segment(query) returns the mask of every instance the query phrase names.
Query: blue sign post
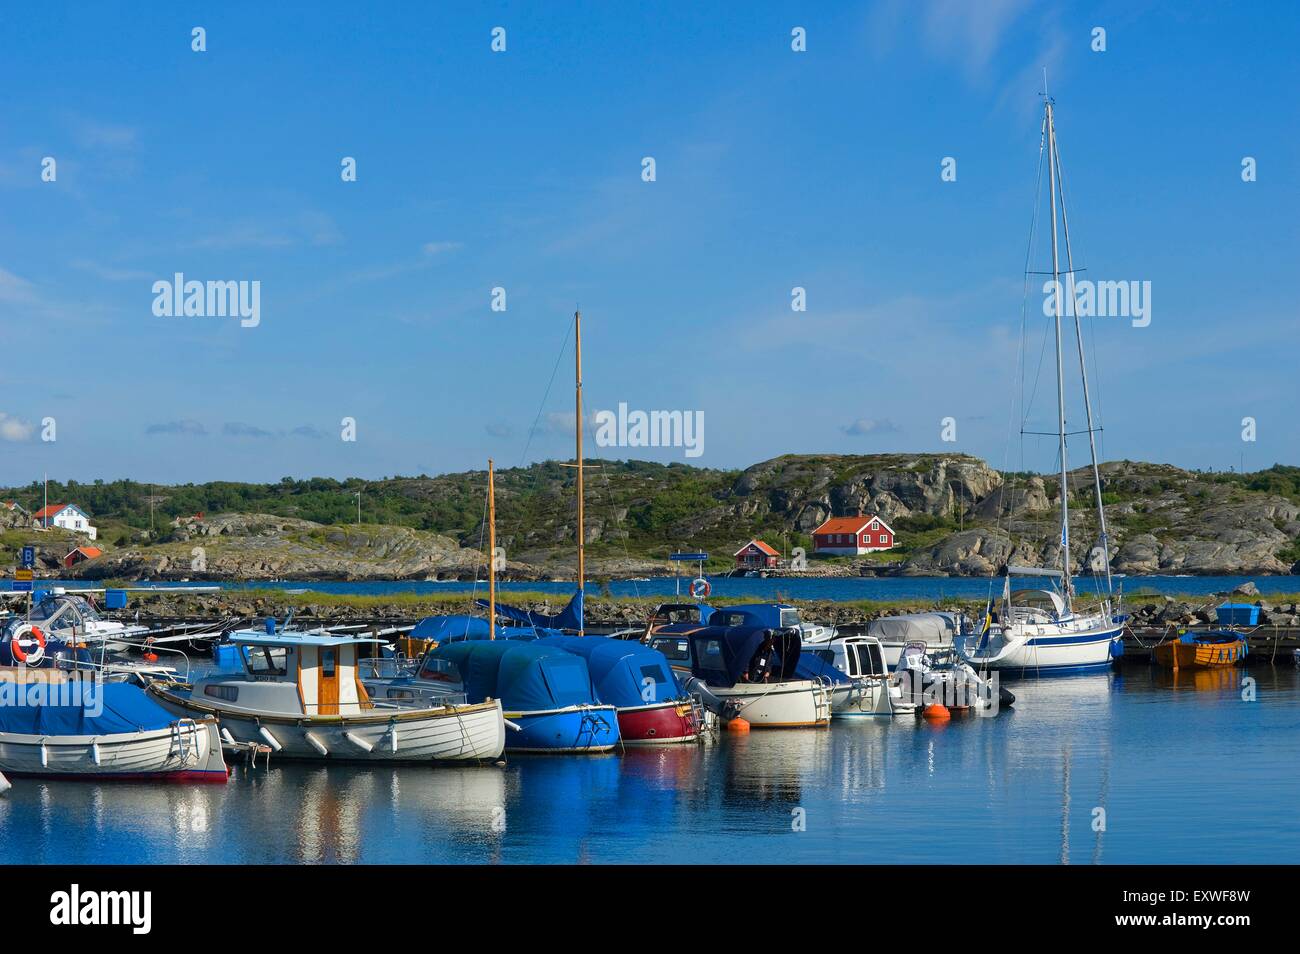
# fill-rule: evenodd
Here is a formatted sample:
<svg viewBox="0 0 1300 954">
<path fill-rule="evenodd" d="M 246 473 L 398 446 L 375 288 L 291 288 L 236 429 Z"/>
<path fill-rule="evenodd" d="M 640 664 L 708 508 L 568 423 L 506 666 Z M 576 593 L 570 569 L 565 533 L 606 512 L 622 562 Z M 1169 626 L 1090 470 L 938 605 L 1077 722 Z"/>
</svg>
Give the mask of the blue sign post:
<svg viewBox="0 0 1300 954">
<path fill-rule="evenodd" d="M 33 568 L 35 561 L 35 546 L 27 545 L 21 548 L 20 555 L 20 560 L 22 568 Z"/>
</svg>

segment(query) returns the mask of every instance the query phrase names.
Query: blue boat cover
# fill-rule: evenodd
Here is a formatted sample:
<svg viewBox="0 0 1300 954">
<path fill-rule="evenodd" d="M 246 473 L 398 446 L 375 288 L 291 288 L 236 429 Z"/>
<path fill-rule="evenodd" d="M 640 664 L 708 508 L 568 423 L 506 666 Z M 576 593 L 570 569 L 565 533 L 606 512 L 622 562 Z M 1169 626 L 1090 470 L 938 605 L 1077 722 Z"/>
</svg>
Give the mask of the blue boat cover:
<svg viewBox="0 0 1300 954">
<path fill-rule="evenodd" d="M 801 635 L 797 629 L 773 629 L 757 627 L 736 627 L 708 626 L 690 632 L 692 673 L 709 685 L 729 688 L 744 679 L 761 647 L 769 636 L 773 639 L 775 665 L 771 673 L 771 681 L 782 681 L 800 678 L 796 674 L 802 656 Z"/>
<path fill-rule="evenodd" d="M 684 698 L 685 694 L 664 654 L 633 640 L 623 640 L 600 636 L 580 636 L 558 635 L 541 639 L 540 645 L 558 647 L 585 659 L 598 697 L 602 702 L 619 707 L 632 707 Z"/>
<path fill-rule="evenodd" d="M 799 657 L 794 669 L 794 677 L 798 679 L 821 679 L 832 684 L 847 684 L 852 683 L 852 679 L 845 673 L 813 653 L 804 651 L 800 653 Z"/>
<path fill-rule="evenodd" d="M 560 631 L 580 631 L 584 629 L 584 591 L 580 589 L 574 593 L 569 602 L 560 613 L 552 615 L 522 609 L 499 603 L 495 607 L 498 616 L 518 623 L 523 626 Z M 487 600 L 479 599 L 475 601 L 480 607 L 487 608 L 489 604 Z"/>
<path fill-rule="evenodd" d="M 420 620 L 410 634 L 412 638 L 432 640 L 439 642 L 454 638 L 486 638 L 489 629 L 487 620 L 479 617 L 467 615 L 447 615 L 428 617 Z"/>
<path fill-rule="evenodd" d="M 468 702 L 475 703 L 498 697 L 508 711 L 525 712 L 556 709 L 570 706 L 599 704 L 585 660 L 560 648 L 527 641 L 513 640 L 460 640 L 441 645 L 429 652 L 431 657 L 445 660 L 455 665 L 460 674 Z"/>
<path fill-rule="evenodd" d="M 55 686 L 43 684 L 18 684 L 7 681 L 0 683 L 0 732 L 28 735 L 64 736 L 118 734 L 166 728 L 177 719 L 148 697 L 143 689 L 124 683 L 71 683 Z M 25 702 L 41 702 L 40 693 L 59 692 L 58 705 L 18 704 L 20 694 Z"/>
</svg>

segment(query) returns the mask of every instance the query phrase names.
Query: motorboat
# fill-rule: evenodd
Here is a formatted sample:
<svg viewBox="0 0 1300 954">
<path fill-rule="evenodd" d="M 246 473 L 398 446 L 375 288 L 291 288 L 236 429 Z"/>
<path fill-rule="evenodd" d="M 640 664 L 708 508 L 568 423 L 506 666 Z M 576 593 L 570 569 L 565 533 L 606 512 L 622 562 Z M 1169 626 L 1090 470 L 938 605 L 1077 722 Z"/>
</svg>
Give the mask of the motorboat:
<svg viewBox="0 0 1300 954">
<path fill-rule="evenodd" d="M 1151 657 L 1154 663 L 1170 669 L 1198 669 L 1234 667 L 1245 661 L 1248 654 L 1248 646 L 1244 635 L 1231 630 L 1221 629 L 1202 633 L 1184 632 L 1172 640 L 1159 643 L 1152 648 Z"/>
<path fill-rule="evenodd" d="M 704 705 L 725 722 L 742 719 L 754 728 L 826 727 L 832 715 L 831 690 L 822 680 L 801 678 L 796 674 L 802 650 L 797 626 L 774 630 L 762 627 L 710 625 L 687 634 L 692 673 L 682 682 L 687 690 L 699 695 Z"/>
<path fill-rule="evenodd" d="M 916 703 L 904 698 L 901 688 L 891 679 L 879 639 L 869 636 L 853 635 L 815 642 L 804 641 L 796 674 L 806 678 L 825 678 L 830 683 L 832 714 L 834 718 L 865 717 L 885 717 L 914 714 L 919 707 Z"/>
<path fill-rule="evenodd" d="M 1015 702 L 1015 695 L 1000 685 L 997 673 L 981 675 L 962 660 L 938 662 L 930 655 L 925 641 L 917 641 L 905 647 L 891 680 L 891 689 L 897 698 L 920 710 L 936 704 L 952 711 L 976 710 L 987 715 L 995 714 L 1003 708 L 1010 708 Z"/>
<path fill-rule="evenodd" d="M 953 655 L 956 642 L 964 629 L 961 615 L 950 612 L 935 611 L 882 617 L 868 621 L 866 628 L 866 634 L 879 640 L 886 665 L 892 670 L 897 667 L 905 647 L 920 640 L 926 643 L 928 654 L 934 659 L 948 661 Z"/>
<path fill-rule="evenodd" d="M 229 641 L 240 648 L 242 671 L 216 671 L 189 684 L 149 681 L 148 690 L 169 711 L 193 717 L 216 717 L 227 744 L 268 745 L 276 756 L 300 759 L 391 762 L 494 761 L 503 753 L 505 729 L 500 699 L 484 699 L 468 704 L 449 701 L 434 704 L 418 699 L 389 698 L 372 699 L 358 676 L 358 651 L 382 642 L 378 638 L 298 630 L 275 630 L 273 619 L 264 631 L 242 630 L 229 634 Z"/>
<path fill-rule="evenodd" d="M 620 737 L 625 745 L 658 745 L 698 741 L 705 713 L 696 699 L 682 687 L 676 674 L 663 654 L 638 642 L 595 635 L 579 636 L 560 635 L 541 638 L 538 645 L 558 647 L 586 660 L 598 699 L 616 706 Z"/>
<path fill-rule="evenodd" d="M 493 700 L 504 709 L 504 715 L 512 729 L 504 745 L 507 752 L 553 753 L 558 752 L 598 753 L 612 750 L 621 741 L 617 708 L 598 699 L 585 659 L 563 649 L 529 640 L 488 638 L 450 641 L 426 652 L 421 668 L 437 660 L 451 665 L 470 704 Z"/>
<path fill-rule="evenodd" d="M 228 777 L 216 718 L 209 717 L 174 716 L 135 685 L 76 678 L 54 671 L 9 671 L 0 676 L 0 770 L 10 775 L 105 780 L 151 780 L 224 783 Z"/>
</svg>

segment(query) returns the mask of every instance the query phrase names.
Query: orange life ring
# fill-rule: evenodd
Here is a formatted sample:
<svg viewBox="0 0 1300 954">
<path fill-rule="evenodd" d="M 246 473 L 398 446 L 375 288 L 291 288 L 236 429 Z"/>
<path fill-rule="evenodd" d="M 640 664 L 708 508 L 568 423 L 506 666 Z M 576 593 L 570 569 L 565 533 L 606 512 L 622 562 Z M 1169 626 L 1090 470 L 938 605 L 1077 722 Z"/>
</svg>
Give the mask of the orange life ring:
<svg viewBox="0 0 1300 954">
<path fill-rule="evenodd" d="M 20 663 L 35 663 L 43 659 L 46 642 L 45 636 L 38 627 L 25 623 L 16 629 L 10 643 L 11 652 L 16 660 Z M 37 645 L 35 649 L 29 653 L 23 650 L 21 642 L 29 634 L 34 638 Z"/>
<path fill-rule="evenodd" d="M 700 577 L 692 581 L 690 585 L 689 591 L 692 597 L 699 599 L 708 597 L 711 593 L 711 586 L 707 579 Z"/>
</svg>

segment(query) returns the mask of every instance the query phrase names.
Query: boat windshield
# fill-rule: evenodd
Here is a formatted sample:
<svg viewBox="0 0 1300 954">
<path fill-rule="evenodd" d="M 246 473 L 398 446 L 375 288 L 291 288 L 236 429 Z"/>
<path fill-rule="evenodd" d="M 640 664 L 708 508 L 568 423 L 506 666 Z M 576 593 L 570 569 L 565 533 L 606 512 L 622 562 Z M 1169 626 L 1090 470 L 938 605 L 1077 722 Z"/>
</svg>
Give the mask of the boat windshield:
<svg viewBox="0 0 1300 954">
<path fill-rule="evenodd" d="M 461 683 L 461 678 L 458 668 L 448 660 L 426 655 L 422 663 L 418 674 L 420 679 L 453 683 Z"/>
<path fill-rule="evenodd" d="M 243 655 L 247 672 L 251 675 L 260 676 L 280 676 L 286 674 L 287 649 L 282 647 L 271 647 L 251 645 L 243 647 Z"/>
<path fill-rule="evenodd" d="M 687 661 L 689 657 L 689 641 L 683 638 L 659 638 L 652 641 L 651 648 L 658 651 L 671 661 Z"/>
<path fill-rule="evenodd" d="M 780 620 L 779 624 L 780 628 L 800 628 L 801 622 L 798 608 L 789 607 L 791 608 L 782 608 L 780 612 Z"/>
</svg>

